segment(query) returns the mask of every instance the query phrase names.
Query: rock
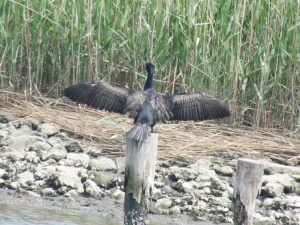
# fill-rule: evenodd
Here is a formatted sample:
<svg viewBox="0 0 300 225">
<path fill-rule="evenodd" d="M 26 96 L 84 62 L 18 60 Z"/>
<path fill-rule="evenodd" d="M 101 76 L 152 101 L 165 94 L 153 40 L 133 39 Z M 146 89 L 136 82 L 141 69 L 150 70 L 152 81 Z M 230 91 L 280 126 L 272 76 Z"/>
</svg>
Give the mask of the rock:
<svg viewBox="0 0 300 225">
<path fill-rule="evenodd" d="M 94 181 L 97 185 L 103 188 L 108 189 L 111 187 L 110 183 L 112 179 L 112 178 L 113 177 L 108 174 L 102 172 L 92 171 L 88 171 L 89 178 Z"/>
<path fill-rule="evenodd" d="M 25 155 L 25 160 L 28 162 L 32 162 L 36 164 L 39 162 L 39 156 L 38 158 L 36 152 L 26 152 Z"/>
<path fill-rule="evenodd" d="M 8 138 L 6 137 L 10 134 L 9 133 L 8 131 L 0 130 L 0 144 Z"/>
<path fill-rule="evenodd" d="M 227 166 L 221 166 L 217 164 L 216 164 L 211 168 L 218 174 L 224 176 L 232 176 L 234 175 L 234 171 L 231 167 Z"/>
<path fill-rule="evenodd" d="M 124 174 L 125 172 L 125 157 L 119 157 L 117 158 L 116 159 L 116 164 L 118 169 L 117 172 L 119 174 Z"/>
<path fill-rule="evenodd" d="M 115 163 L 112 159 L 105 157 L 99 157 L 96 159 L 91 159 L 90 164 L 90 166 L 91 170 L 104 171 L 117 171 L 117 168 Z"/>
<path fill-rule="evenodd" d="M 265 191 L 265 195 L 268 197 L 272 197 L 281 196 L 283 194 L 284 186 L 280 183 L 271 183 L 269 181 L 263 189 Z"/>
<path fill-rule="evenodd" d="M 177 215 L 181 214 L 181 212 L 180 208 L 176 205 L 174 206 L 173 207 L 169 209 L 169 213 L 172 215 Z"/>
<path fill-rule="evenodd" d="M 70 197 L 78 196 L 78 194 L 76 190 L 73 189 L 69 191 L 63 196 Z"/>
<path fill-rule="evenodd" d="M 25 124 L 30 126 L 32 130 L 37 130 L 39 125 L 42 123 L 38 120 L 34 118 L 29 117 L 27 118 L 22 120 L 21 122 L 24 126 Z"/>
<path fill-rule="evenodd" d="M 46 189 L 42 189 L 41 192 L 42 195 L 45 196 L 55 197 L 58 196 L 56 192 L 56 191 L 51 188 L 44 188 Z"/>
<path fill-rule="evenodd" d="M 30 127 L 26 126 L 22 126 L 21 128 L 16 130 L 12 133 L 11 133 L 10 137 L 14 137 L 25 136 L 29 136 L 29 135 L 31 136 L 32 131 Z"/>
<path fill-rule="evenodd" d="M 112 195 L 116 200 L 120 199 L 124 199 L 125 197 L 125 193 L 119 189 L 117 189 Z"/>
<path fill-rule="evenodd" d="M 183 189 L 185 193 L 191 193 L 195 192 L 195 189 L 199 189 L 200 187 L 199 183 L 195 181 L 192 181 L 188 182 L 184 182 L 182 185 Z"/>
<path fill-rule="evenodd" d="M 66 159 L 61 159 L 58 163 L 59 165 L 64 166 L 75 166 L 75 161 L 74 160 Z"/>
<path fill-rule="evenodd" d="M 0 186 L 1 188 L 5 186 L 6 183 L 5 180 L 4 180 L 0 178 Z"/>
<path fill-rule="evenodd" d="M 265 198 L 262 203 L 262 205 L 264 208 L 268 208 L 272 205 L 274 200 L 270 198 Z"/>
<path fill-rule="evenodd" d="M 173 207 L 172 206 L 172 199 L 170 198 L 165 198 L 161 199 L 157 200 L 157 201 L 154 206 L 151 207 L 150 212 L 157 214 L 168 214 L 169 212 L 169 208 Z"/>
<path fill-rule="evenodd" d="M 160 167 L 168 168 L 172 165 L 167 161 L 163 161 L 159 160 L 157 161 L 157 165 L 161 166 Z"/>
<path fill-rule="evenodd" d="M 67 154 L 67 151 L 64 149 L 60 149 L 53 148 L 49 150 L 48 154 L 48 158 L 51 158 L 57 161 L 61 160 L 62 159 L 66 158 Z"/>
<path fill-rule="evenodd" d="M 48 139 L 48 143 L 52 146 L 56 145 L 57 144 L 62 144 L 63 143 L 61 139 L 61 138 L 53 136 Z"/>
<path fill-rule="evenodd" d="M 264 173 L 269 175 L 270 174 L 277 174 L 275 173 L 284 174 L 294 175 L 300 174 L 300 167 L 287 166 L 278 164 L 270 163 L 265 163 L 264 166 Z"/>
<path fill-rule="evenodd" d="M 7 182 L 6 185 L 9 189 L 17 190 L 19 187 L 19 186 L 18 182 Z"/>
<path fill-rule="evenodd" d="M 90 162 L 90 158 L 88 154 L 84 153 L 67 153 L 66 159 L 71 160 L 73 160 L 75 162 L 75 166 L 78 167 L 82 166 L 82 167 L 86 168 L 88 167 Z"/>
<path fill-rule="evenodd" d="M 26 194 L 29 196 L 36 197 L 40 197 L 40 194 L 36 193 L 32 191 L 26 191 Z"/>
<path fill-rule="evenodd" d="M 79 168 L 75 168 L 63 166 L 57 166 L 56 168 L 57 172 L 53 173 L 47 180 L 47 182 L 50 186 L 51 185 L 56 188 L 61 188 L 59 187 L 65 186 L 69 187 L 72 189 L 76 189 L 78 193 L 83 193 L 83 186 L 81 182 L 81 178 L 78 175 L 83 171 Z"/>
<path fill-rule="evenodd" d="M 38 131 L 43 133 L 47 135 L 49 137 L 53 136 L 54 135 L 60 131 L 58 130 L 60 130 L 58 126 L 51 123 L 43 123 L 45 124 L 40 124 L 38 127 Z"/>
<path fill-rule="evenodd" d="M 286 197 L 282 199 L 283 198 L 276 197 L 273 202 L 272 204 L 272 208 L 275 210 L 281 209 L 282 210 L 293 208 L 299 208 L 300 206 L 300 196 L 286 196 Z"/>
<path fill-rule="evenodd" d="M 43 141 L 39 141 L 34 143 L 29 147 L 29 151 L 34 151 L 38 153 L 41 151 L 48 151 L 51 147 L 52 146 L 47 143 Z"/>
<path fill-rule="evenodd" d="M 102 154 L 102 150 L 100 149 L 99 149 L 88 147 L 89 148 L 84 148 L 84 152 L 85 152 L 90 155 L 96 158 Z"/>
<path fill-rule="evenodd" d="M 170 176 L 171 180 L 176 181 L 180 180 L 178 179 L 189 180 L 193 180 L 197 177 L 198 173 L 196 170 L 190 168 L 186 168 L 182 167 L 173 166 L 169 168 L 170 170 Z"/>
<path fill-rule="evenodd" d="M 74 152 L 78 153 L 79 152 L 83 152 L 83 148 L 81 146 L 78 141 L 76 141 L 72 140 L 74 141 L 70 141 L 65 145 L 65 149 L 66 148 L 68 152 Z"/>
<path fill-rule="evenodd" d="M 105 194 L 97 185 L 95 182 L 89 179 L 85 181 L 83 185 L 84 189 L 84 193 L 88 196 L 95 197 L 93 198 L 101 199 Z"/>
<path fill-rule="evenodd" d="M 6 175 L 6 171 L 4 169 L 0 168 L 0 178 L 2 178 L 5 173 Z"/>
<path fill-rule="evenodd" d="M 24 172 L 20 174 L 17 175 L 17 180 L 21 187 L 25 187 L 28 185 L 25 183 L 29 182 L 33 182 L 35 180 L 34 177 L 33 173 L 28 171 L 27 171 L 25 172 Z"/>
<path fill-rule="evenodd" d="M 262 179 L 262 184 L 264 185 L 267 183 L 279 183 L 283 185 L 284 187 L 285 192 L 295 192 L 295 190 L 297 187 L 297 185 L 294 179 L 287 174 L 275 174 L 271 175 L 264 175 Z"/>
<path fill-rule="evenodd" d="M 2 156 L 6 157 L 6 158 L 11 160 L 13 162 L 20 161 L 18 160 L 24 159 L 25 155 L 23 152 L 20 152 L 16 150 L 12 149 L 8 150 L 10 151 L 6 151 L 3 155 L 2 153 Z M 7 150 L 7 148 L 2 148 L 5 149 Z"/>
<path fill-rule="evenodd" d="M 20 118 L 19 117 L 10 113 L 2 111 L 0 111 L 0 123 L 8 123 L 16 120 Z"/>
<path fill-rule="evenodd" d="M 275 218 L 273 217 L 264 217 L 260 214 L 258 213 L 254 213 L 253 220 L 253 224 L 256 225 L 274 225 L 275 223 Z"/>
<path fill-rule="evenodd" d="M 23 136 L 13 137 L 12 137 L 6 140 L 7 144 L 11 147 L 18 151 L 22 152 L 23 151 L 27 151 L 32 144 L 39 141 L 42 142 L 43 140 L 42 138 L 35 136 L 25 135 L 21 135 Z"/>
<path fill-rule="evenodd" d="M 300 182 L 300 175 L 298 174 L 294 174 L 296 175 L 291 175 L 291 176 L 296 182 Z"/>
</svg>

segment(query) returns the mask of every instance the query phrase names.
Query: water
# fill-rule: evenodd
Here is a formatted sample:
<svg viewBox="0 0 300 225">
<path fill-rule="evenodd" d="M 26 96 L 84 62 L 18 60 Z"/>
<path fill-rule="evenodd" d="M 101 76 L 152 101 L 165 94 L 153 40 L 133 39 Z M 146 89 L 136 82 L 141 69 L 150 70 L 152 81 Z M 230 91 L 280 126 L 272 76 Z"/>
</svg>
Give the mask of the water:
<svg viewBox="0 0 300 225">
<path fill-rule="evenodd" d="M 54 210 L 50 209 L 29 207 L 14 205 L 0 203 L 0 225 L 95 225 L 123 225 L 123 219 L 108 217 L 110 218 L 101 217 L 100 215 L 86 214 L 80 214 L 77 212 L 71 212 L 59 210 Z"/>
</svg>

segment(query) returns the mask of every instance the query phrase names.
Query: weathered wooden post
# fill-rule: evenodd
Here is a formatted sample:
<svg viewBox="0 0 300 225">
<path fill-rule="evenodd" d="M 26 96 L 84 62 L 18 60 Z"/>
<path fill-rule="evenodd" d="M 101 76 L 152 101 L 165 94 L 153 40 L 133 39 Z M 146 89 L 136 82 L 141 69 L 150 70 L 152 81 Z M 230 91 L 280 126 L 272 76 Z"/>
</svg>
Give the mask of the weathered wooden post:
<svg viewBox="0 0 300 225">
<path fill-rule="evenodd" d="M 261 162 L 244 158 L 240 158 L 237 162 L 237 167 L 234 188 L 233 200 L 234 222 L 235 225 L 253 225 L 253 217 L 256 197 L 259 196 L 262 181 L 263 171 L 264 166 Z"/>
<path fill-rule="evenodd" d="M 133 225 L 144 225 L 146 221 L 150 206 L 151 202 L 150 198 L 152 194 L 152 190 L 154 185 L 154 180 L 156 161 L 158 138 L 158 134 L 151 133 L 147 140 L 143 142 L 136 141 L 126 137 L 126 150 L 125 173 L 125 181 L 124 185 L 125 191 L 125 200 L 124 209 L 125 213 L 124 220 L 124 224 Z"/>
</svg>

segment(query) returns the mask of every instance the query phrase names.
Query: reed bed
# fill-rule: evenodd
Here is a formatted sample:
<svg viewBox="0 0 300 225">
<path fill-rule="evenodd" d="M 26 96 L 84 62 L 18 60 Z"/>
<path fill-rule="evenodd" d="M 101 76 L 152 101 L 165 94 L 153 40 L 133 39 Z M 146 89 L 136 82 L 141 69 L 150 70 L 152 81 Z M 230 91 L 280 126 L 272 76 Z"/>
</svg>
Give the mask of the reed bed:
<svg viewBox="0 0 300 225">
<path fill-rule="evenodd" d="M 192 162 L 200 158 L 207 158 L 212 161 L 225 162 L 238 157 L 259 158 L 268 158 L 279 163 L 289 165 L 297 165 L 300 161 L 300 141 L 299 134 L 288 130 L 279 133 L 276 129 L 251 128 L 247 127 L 237 128 L 228 125 L 220 124 L 220 122 L 207 121 L 205 122 L 180 122 L 156 125 L 154 131 L 159 134 L 158 151 L 158 158 L 186 162 Z M 78 106 L 72 103 L 67 99 L 54 99 L 35 96 L 28 94 L 22 94 L 4 90 L 0 90 L 1 97 L 0 102 L 1 110 L 16 114 L 24 119 L 29 117 L 38 119 L 43 122 L 50 122 L 59 125 L 62 131 L 71 134 L 73 138 L 80 138 L 81 143 L 85 146 L 93 146 L 102 149 L 102 153 L 105 155 L 124 156 L 125 152 L 125 132 L 131 128 L 133 121 L 125 116 Z"/>
<path fill-rule="evenodd" d="M 295 131 L 299 129 L 300 113 L 299 107 L 300 101 L 299 85 L 300 81 L 300 11 L 300 2 L 296 0 L 261 0 L 257 1 L 241 0 L 217 0 L 201 1 L 145 0 L 141 1 L 133 0 L 59 0 L 55 1 L 39 0 L 1 0 L 0 5 L 0 75 L 1 87 L 16 91 L 27 91 L 35 96 L 41 93 L 43 97 L 60 97 L 63 89 L 72 84 L 89 79 L 103 79 L 123 85 L 136 90 L 141 90 L 145 77 L 143 62 L 149 61 L 154 63 L 157 69 L 156 87 L 159 92 L 172 93 L 191 91 L 205 91 L 217 96 L 228 105 L 232 113 L 231 120 L 226 122 L 238 127 L 241 125 Z"/>
</svg>

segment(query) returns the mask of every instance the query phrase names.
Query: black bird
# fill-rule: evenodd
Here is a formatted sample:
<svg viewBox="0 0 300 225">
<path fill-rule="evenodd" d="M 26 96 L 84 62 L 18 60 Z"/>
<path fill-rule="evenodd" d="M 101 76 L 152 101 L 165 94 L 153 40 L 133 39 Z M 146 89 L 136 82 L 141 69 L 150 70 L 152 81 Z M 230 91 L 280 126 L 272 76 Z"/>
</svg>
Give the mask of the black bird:
<svg viewBox="0 0 300 225">
<path fill-rule="evenodd" d="M 134 91 L 103 80 L 95 80 L 79 83 L 71 86 L 64 90 L 64 95 L 74 101 L 81 104 L 86 104 L 93 108 L 124 114 L 128 113 L 130 118 L 134 118 L 134 122 L 135 126 L 127 133 L 128 137 L 135 140 L 142 141 L 146 140 L 149 135 L 148 127 L 151 126 L 151 132 L 153 132 L 153 128 L 157 122 L 161 121 L 163 122 L 171 120 L 181 120 L 185 121 L 189 120 L 198 121 L 223 118 L 229 116 L 230 112 L 222 102 L 207 93 L 200 92 L 184 93 L 172 95 L 164 95 L 156 92 L 154 86 L 153 77 L 156 69 L 152 63 L 145 63 L 146 68 L 148 75 L 143 91 Z"/>
</svg>

